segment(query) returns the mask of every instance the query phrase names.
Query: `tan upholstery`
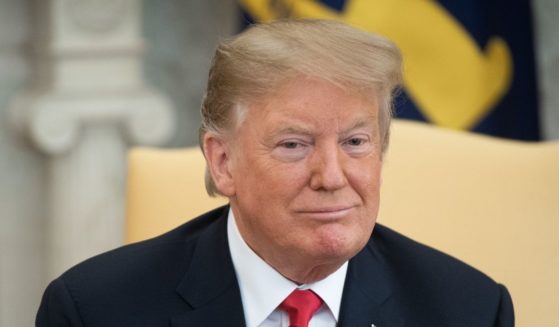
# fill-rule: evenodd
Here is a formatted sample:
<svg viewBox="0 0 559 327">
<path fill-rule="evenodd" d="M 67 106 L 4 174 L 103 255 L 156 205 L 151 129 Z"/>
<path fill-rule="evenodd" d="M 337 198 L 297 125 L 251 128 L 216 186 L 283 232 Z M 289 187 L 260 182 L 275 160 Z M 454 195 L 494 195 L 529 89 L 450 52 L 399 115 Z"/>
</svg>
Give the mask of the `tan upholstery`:
<svg viewBox="0 0 559 327">
<path fill-rule="evenodd" d="M 533 144 L 501 140 L 470 134 L 433 128 L 423 125 L 406 122 L 401 122 L 394 126 L 390 152 L 385 162 L 381 206 L 379 221 L 417 240 L 447 252 L 473 265 L 508 287 L 515 305 L 518 326 L 559 326 L 559 225 L 559 143 L 545 143 Z"/>
<path fill-rule="evenodd" d="M 152 237 L 167 231 L 204 212 L 228 202 L 223 198 L 212 198 L 207 195 L 204 185 L 205 160 L 199 148 L 172 150 L 137 148 L 129 151 L 128 164 L 127 197 L 126 224 L 125 229 L 127 242 L 132 242 Z"/>
<path fill-rule="evenodd" d="M 453 255 L 483 271 L 509 288 L 515 304 L 518 326 L 559 326 L 559 252 L 559 143 L 525 143 L 502 140 L 438 128 L 419 123 L 396 121 L 393 127 L 391 145 L 384 165 L 381 208 L 379 221 L 419 241 Z M 129 165 L 127 227 L 127 241 L 132 242 L 159 234 L 209 209 L 226 202 L 224 199 L 210 199 L 205 193 L 203 179 L 204 161 L 199 149 L 177 150 L 136 149 L 130 152 Z"/>
</svg>

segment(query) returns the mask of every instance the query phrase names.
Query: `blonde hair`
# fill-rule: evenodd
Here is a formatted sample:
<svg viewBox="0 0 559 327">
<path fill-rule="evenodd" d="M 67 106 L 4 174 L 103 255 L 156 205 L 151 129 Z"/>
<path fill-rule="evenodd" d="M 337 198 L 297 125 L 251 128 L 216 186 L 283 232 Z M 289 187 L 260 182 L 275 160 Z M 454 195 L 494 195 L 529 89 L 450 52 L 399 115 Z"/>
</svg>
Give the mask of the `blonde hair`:
<svg viewBox="0 0 559 327">
<path fill-rule="evenodd" d="M 358 91 L 370 92 L 378 97 L 379 105 L 379 128 L 383 153 L 388 146 L 393 97 L 401 82 L 401 55 L 396 45 L 384 37 L 359 30 L 337 21 L 304 19 L 302 20 L 284 20 L 254 25 L 235 37 L 219 44 L 215 52 L 209 74 L 207 89 L 201 106 L 202 122 L 200 130 L 200 144 L 203 151 L 203 137 L 208 131 L 222 137 L 237 124 L 244 108 L 253 100 L 269 95 L 282 84 L 299 76 L 306 76 L 325 80 L 339 86 Z M 206 170 L 206 187 L 208 194 L 213 196 L 219 193 L 207 168 Z"/>
</svg>

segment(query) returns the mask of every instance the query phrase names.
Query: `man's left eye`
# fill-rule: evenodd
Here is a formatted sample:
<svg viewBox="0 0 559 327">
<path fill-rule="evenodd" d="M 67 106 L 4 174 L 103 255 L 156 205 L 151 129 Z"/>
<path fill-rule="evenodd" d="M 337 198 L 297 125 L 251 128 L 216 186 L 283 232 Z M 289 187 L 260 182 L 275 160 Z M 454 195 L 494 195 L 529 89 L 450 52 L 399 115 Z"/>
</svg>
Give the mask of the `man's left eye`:
<svg viewBox="0 0 559 327">
<path fill-rule="evenodd" d="M 372 150 L 372 146 L 371 139 L 366 135 L 358 135 L 360 136 L 355 136 L 348 138 L 344 141 L 342 145 L 346 151 L 350 154 L 354 155 L 358 155 L 367 153 Z"/>
<path fill-rule="evenodd" d="M 350 138 L 350 139 L 346 141 L 346 144 L 353 146 L 357 146 L 362 145 L 366 142 L 366 140 L 362 138 Z"/>
</svg>

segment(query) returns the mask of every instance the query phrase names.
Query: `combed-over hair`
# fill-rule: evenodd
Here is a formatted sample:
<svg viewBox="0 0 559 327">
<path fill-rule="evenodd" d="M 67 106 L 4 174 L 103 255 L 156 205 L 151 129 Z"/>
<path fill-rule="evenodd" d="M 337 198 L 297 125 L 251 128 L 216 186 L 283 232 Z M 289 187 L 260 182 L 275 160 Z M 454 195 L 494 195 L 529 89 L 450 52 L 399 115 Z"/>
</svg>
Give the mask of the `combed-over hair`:
<svg viewBox="0 0 559 327">
<path fill-rule="evenodd" d="M 383 153 L 388 146 L 393 97 L 401 82 L 401 54 L 395 44 L 382 36 L 362 31 L 337 21 L 301 19 L 302 20 L 284 20 L 254 25 L 238 35 L 219 44 L 215 52 L 209 73 L 208 85 L 201 107 L 202 122 L 200 130 L 200 144 L 203 151 L 203 138 L 206 133 L 213 133 L 223 137 L 236 126 L 243 112 L 251 102 L 271 94 L 283 84 L 294 78 L 302 76 L 322 79 L 344 88 L 376 95 L 379 102 L 379 129 Z M 208 169 L 206 169 L 206 187 L 208 194 L 213 196 L 219 193 L 212 179 Z"/>
</svg>

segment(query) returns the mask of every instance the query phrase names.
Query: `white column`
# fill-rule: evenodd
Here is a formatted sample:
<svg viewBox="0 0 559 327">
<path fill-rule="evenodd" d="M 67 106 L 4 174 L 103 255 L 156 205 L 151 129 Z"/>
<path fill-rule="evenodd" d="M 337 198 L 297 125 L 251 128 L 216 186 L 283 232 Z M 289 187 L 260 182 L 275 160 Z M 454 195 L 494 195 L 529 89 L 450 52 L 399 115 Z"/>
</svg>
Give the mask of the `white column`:
<svg viewBox="0 0 559 327">
<path fill-rule="evenodd" d="M 48 156 L 49 168 L 47 227 L 48 278 L 54 277 L 72 265 L 90 256 L 122 244 L 123 235 L 125 158 L 128 144 L 155 145 L 167 141 L 173 130 L 173 114 L 166 99 L 145 85 L 142 76 L 141 58 L 143 46 L 140 27 L 141 12 L 139 0 L 51 0 L 35 2 L 34 59 L 34 79 L 28 90 L 15 101 L 12 108 L 13 123 L 22 132 L 26 134 L 39 151 Z"/>
<path fill-rule="evenodd" d="M 543 133 L 543 138 L 549 140 L 559 140 L 559 93 L 557 92 L 559 89 L 559 30 L 557 27 L 557 18 L 559 15 L 559 3 L 555 0 L 536 0 L 532 2 L 532 7 L 534 18 L 535 39 L 536 49 L 536 60 L 538 68 L 538 79 L 540 91 L 540 117 Z"/>
</svg>

